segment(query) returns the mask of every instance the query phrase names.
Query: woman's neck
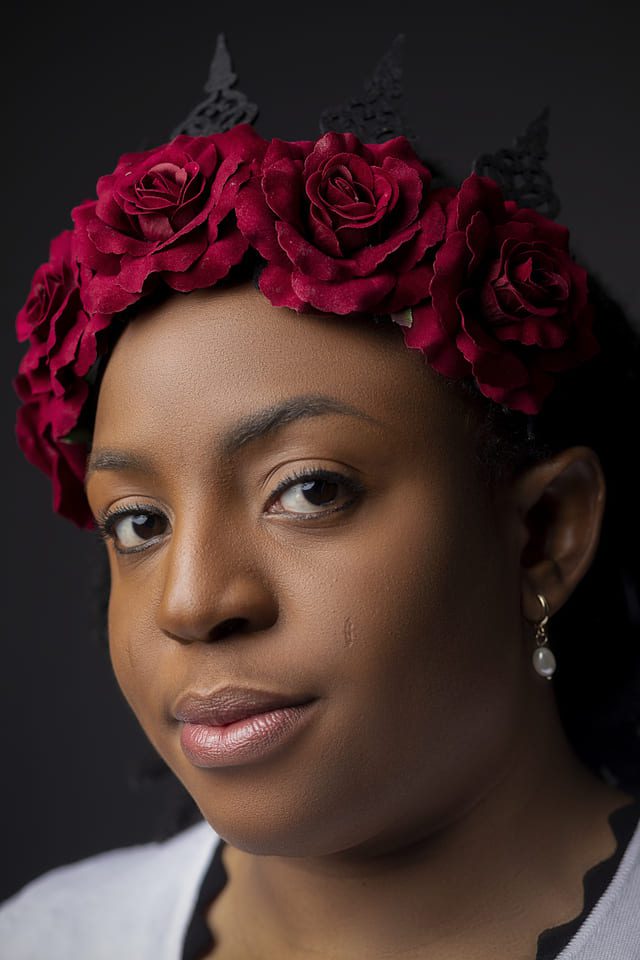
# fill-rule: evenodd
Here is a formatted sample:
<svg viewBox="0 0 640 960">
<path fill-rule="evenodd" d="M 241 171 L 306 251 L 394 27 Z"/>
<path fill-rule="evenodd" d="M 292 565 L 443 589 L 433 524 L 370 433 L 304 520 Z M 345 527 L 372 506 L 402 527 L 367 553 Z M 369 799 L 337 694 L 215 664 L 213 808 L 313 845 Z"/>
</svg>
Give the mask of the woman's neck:
<svg viewBox="0 0 640 960">
<path fill-rule="evenodd" d="M 582 910 L 584 872 L 614 852 L 616 843 L 607 818 L 612 811 L 632 801 L 633 797 L 602 782 L 579 762 L 568 744 L 554 709 L 542 712 L 500 776 L 473 804 L 446 823 L 430 827 L 406 823 L 404 836 L 376 838 L 376 852 L 354 849 L 320 857 L 256 856 L 229 845 L 223 853 L 229 882 L 209 911 L 208 921 L 222 958 L 297 960 L 316 955 L 323 960 L 376 960 L 383 957 L 477 960 L 499 956 L 534 960 L 539 932 L 572 919 Z"/>
</svg>

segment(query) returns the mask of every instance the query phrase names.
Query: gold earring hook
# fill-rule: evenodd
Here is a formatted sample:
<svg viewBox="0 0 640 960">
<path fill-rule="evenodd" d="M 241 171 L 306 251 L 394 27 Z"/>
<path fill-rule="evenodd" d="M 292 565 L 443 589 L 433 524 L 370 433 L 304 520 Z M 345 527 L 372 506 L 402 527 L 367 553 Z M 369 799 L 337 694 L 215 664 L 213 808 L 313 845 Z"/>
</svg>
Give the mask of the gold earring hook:
<svg viewBox="0 0 640 960">
<path fill-rule="evenodd" d="M 543 618 L 536 622 L 538 627 L 544 627 L 548 621 L 550 613 L 548 604 L 546 598 L 541 594 L 536 594 L 537 597 L 541 604 L 543 608 Z"/>
</svg>

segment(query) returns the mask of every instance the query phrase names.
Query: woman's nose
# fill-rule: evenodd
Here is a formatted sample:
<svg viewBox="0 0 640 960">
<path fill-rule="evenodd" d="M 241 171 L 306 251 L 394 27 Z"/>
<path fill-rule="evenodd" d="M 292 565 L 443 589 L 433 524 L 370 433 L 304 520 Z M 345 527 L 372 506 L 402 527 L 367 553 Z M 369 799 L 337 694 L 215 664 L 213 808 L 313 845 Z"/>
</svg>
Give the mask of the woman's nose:
<svg viewBox="0 0 640 960">
<path fill-rule="evenodd" d="M 278 619 L 278 602 L 263 572 L 229 530 L 223 536 L 219 530 L 217 535 L 202 536 L 174 535 L 162 558 L 162 589 L 157 613 L 158 625 L 165 634 L 183 643 L 198 641 L 212 642 L 234 632 L 244 633 L 268 629 Z"/>
</svg>

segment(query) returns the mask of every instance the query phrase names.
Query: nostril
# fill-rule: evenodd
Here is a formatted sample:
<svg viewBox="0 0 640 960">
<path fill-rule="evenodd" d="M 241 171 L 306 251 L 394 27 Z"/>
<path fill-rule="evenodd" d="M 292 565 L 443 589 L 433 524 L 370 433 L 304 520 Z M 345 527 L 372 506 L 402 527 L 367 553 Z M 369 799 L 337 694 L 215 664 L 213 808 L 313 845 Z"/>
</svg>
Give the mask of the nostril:
<svg viewBox="0 0 640 960">
<path fill-rule="evenodd" d="M 212 639 L 217 640 L 222 639 L 230 634 L 234 632 L 246 632 L 247 620 L 243 618 L 229 618 L 212 631 Z"/>
</svg>

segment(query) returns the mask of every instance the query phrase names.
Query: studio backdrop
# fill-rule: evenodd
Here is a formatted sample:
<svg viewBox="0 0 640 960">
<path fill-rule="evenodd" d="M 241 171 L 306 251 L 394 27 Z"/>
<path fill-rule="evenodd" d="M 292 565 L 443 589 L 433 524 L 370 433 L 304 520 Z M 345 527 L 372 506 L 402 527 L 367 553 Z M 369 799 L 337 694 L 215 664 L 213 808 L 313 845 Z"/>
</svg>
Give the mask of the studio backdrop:
<svg viewBox="0 0 640 960">
<path fill-rule="evenodd" d="M 317 137 L 322 111 L 362 93 L 362 85 L 397 35 L 404 34 L 404 99 L 400 107 L 423 155 L 455 182 L 465 178 L 475 157 L 511 144 L 547 106 L 551 109 L 547 167 L 562 205 L 561 222 L 570 227 L 575 255 L 600 277 L 636 321 L 640 313 L 638 254 L 640 126 L 637 121 L 639 8 L 617 0 L 604 4 L 590 0 L 520 4 L 505 2 L 411 3 L 399 0 L 387 5 L 324 3 L 184 2 L 177 5 L 158 0 L 152 5 L 14 4 L 5 21 L 3 52 L 5 105 L 2 300 L 4 340 L 2 349 L 4 610 L 2 671 L 2 899 L 48 868 L 110 848 L 146 841 L 178 828 L 194 810 L 187 796 L 147 744 L 112 675 L 104 633 L 103 546 L 94 533 L 82 532 L 52 512 L 50 482 L 22 458 L 13 436 L 17 401 L 10 386 L 23 350 L 14 335 L 15 315 L 23 303 L 35 268 L 47 258 L 50 239 L 70 225 L 70 208 L 94 195 L 97 177 L 113 169 L 121 153 L 146 149 L 164 141 L 202 96 L 217 35 L 224 33 L 241 89 L 259 106 L 258 132 L 293 140 Z M 629 413 L 630 452 L 636 440 L 635 415 Z"/>
</svg>

